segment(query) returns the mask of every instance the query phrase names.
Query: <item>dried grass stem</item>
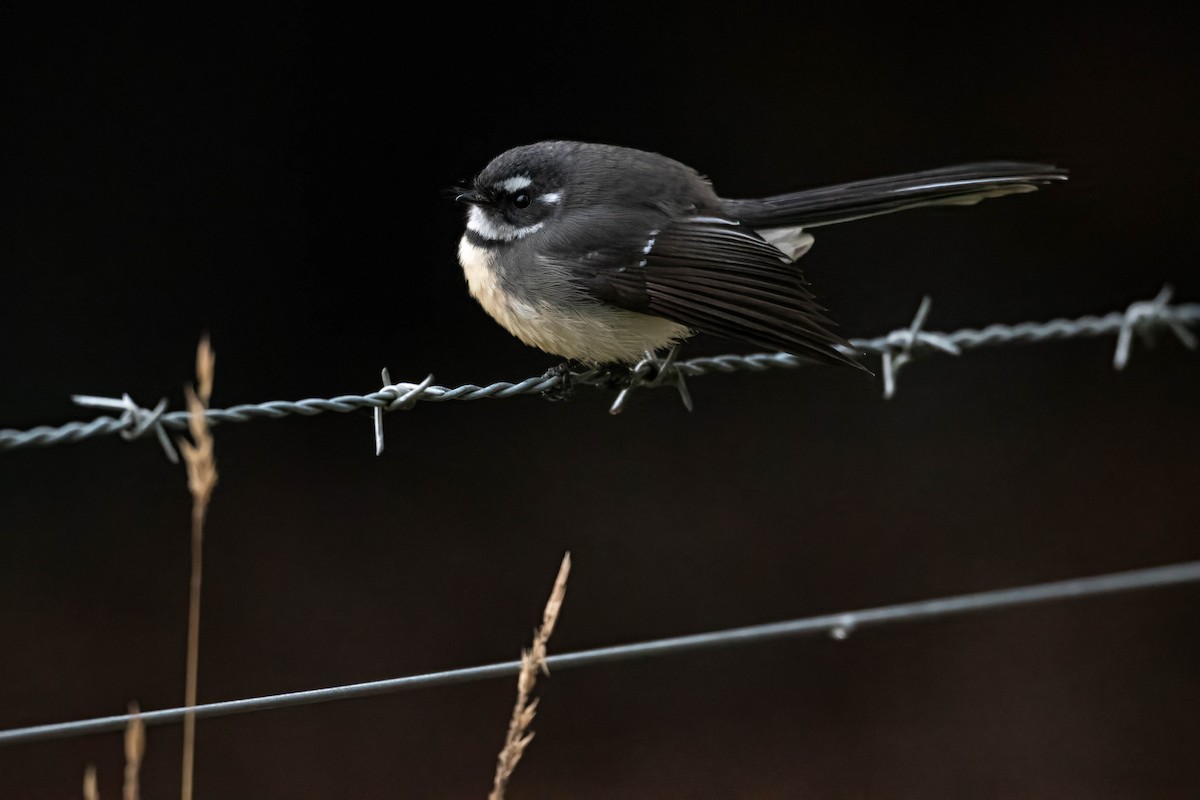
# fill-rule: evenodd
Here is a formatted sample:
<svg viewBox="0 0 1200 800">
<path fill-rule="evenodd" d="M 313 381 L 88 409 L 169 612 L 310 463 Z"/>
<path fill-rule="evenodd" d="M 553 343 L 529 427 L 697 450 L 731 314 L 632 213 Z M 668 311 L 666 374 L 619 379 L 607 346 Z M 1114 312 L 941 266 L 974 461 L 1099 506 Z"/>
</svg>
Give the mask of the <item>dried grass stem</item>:
<svg viewBox="0 0 1200 800">
<path fill-rule="evenodd" d="M 566 585 L 570 567 L 570 555 L 568 551 L 564 556 L 549 599 L 544 611 L 542 625 L 535 631 L 532 647 L 522 652 L 518 684 L 518 694 L 504 744 L 498 756 L 494 782 L 487 800 L 503 800 L 509 779 L 534 735 L 530 728 L 536 712 L 538 700 L 530 698 L 539 671 L 549 674 L 546 658 L 546 645 L 552 633 L 565 596 Z"/>
<path fill-rule="evenodd" d="M 210 498 L 218 480 L 212 440 L 205 415 L 211 396 L 215 366 L 215 357 L 207 337 L 203 337 L 198 345 L 196 366 L 197 388 L 186 388 L 191 442 L 181 438 L 178 444 L 187 466 L 189 489 L 193 498 L 191 536 L 192 545 L 185 694 L 185 707 L 196 706 L 197 687 L 203 536 L 205 518 Z M 195 718 L 192 713 L 184 717 L 182 783 L 181 797 L 186 800 L 192 799 L 195 740 Z"/>
</svg>

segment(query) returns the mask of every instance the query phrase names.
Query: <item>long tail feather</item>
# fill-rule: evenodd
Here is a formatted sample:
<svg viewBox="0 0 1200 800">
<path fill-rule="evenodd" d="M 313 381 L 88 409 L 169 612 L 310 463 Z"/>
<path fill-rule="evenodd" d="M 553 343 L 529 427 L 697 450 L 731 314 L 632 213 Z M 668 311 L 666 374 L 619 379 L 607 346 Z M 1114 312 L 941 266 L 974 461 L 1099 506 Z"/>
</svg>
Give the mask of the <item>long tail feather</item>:
<svg viewBox="0 0 1200 800">
<path fill-rule="evenodd" d="M 757 229 L 799 225 L 810 228 L 929 205 L 970 205 L 987 198 L 1032 191 L 1042 185 L 1067 179 L 1067 171 L 1051 165 L 1015 162 L 982 162 L 848 183 L 757 199 L 722 200 L 721 211 Z"/>
</svg>

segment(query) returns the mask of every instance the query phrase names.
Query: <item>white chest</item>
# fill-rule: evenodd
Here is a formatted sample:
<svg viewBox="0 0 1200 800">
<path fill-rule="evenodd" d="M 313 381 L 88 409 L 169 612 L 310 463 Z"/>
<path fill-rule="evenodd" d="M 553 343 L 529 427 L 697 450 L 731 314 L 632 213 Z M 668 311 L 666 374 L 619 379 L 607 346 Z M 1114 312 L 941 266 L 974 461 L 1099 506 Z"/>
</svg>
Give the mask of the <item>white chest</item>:
<svg viewBox="0 0 1200 800">
<path fill-rule="evenodd" d="M 647 350 L 654 351 L 687 337 L 690 333 L 689 328 L 664 319 L 612 307 L 594 301 L 568 300 L 566 289 L 557 297 L 531 298 L 527 301 L 511 296 L 500 285 L 489 251 L 473 244 L 464 236 L 459 242 L 458 254 L 471 294 L 490 316 L 521 341 L 555 355 L 591 363 L 632 362 L 639 360 Z"/>
</svg>

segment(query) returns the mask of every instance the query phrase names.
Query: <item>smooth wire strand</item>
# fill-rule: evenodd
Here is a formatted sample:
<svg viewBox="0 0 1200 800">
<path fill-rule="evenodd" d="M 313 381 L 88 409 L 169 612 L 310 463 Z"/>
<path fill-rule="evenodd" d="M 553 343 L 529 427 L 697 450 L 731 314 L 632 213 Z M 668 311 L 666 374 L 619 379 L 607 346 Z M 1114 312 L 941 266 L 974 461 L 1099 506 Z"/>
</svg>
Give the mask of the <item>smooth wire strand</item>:
<svg viewBox="0 0 1200 800">
<path fill-rule="evenodd" d="M 1125 310 L 1102 315 L 966 329 L 945 333 L 923 330 L 931 304 L 926 297 L 910 326 L 871 339 L 852 339 L 845 353 L 881 355 L 885 398 L 894 396 L 899 368 L 915 357 L 935 353 L 957 355 L 967 350 L 984 347 L 1116 335 L 1114 367 L 1122 370 L 1128 363 L 1135 335 L 1147 336 L 1157 330 L 1171 331 L 1187 348 L 1196 349 L 1197 339 L 1191 328 L 1200 323 L 1200 303 L 1170 305 L 1171 289 L 1168 285 L 1152 300 L 1135 302 Z M 372 394 L 239 405 L 205 412 L 211 425 L 260 419 L 277 419 L 294 415 L 311 416 L 326 412 L 346 413 L 361 409 L 384 411 L 413 408 L 417 401 L 436 402 L 505 398 L 546 393 L 562 387 L 565 381 L 588 385 L 606 384 L 605 376 L 593 370 L 568 376 L 552 373 L 515 382 L 498 382 L 483 386 L 468 384 L 452 388 L 432 384 L 432 375 L 420 382 L 387 385 Z M 118 433 L 126 440 L 155 435 L 171 458 L 175 456 L 165 429 L 182 430 L 187 426 L 188 411 L 167 412 L 163 401 L 152 409 L 142 408 L 127 395 L 119 399 L 75 395 L 74 401 L 83 406 L 122 411 L 119 417 L 105 416 L 53 426 L 41 426 L 25 430 L 0 429 L 0 451 L 73 442 Z M 761 353 L 745 355 L 726 355 L 680 360 L 650 358 L 632 370 L 634 382 L 620 393 L 611 410 L 616 414 L 633 385 L 678 387 L 686 405 L 688 400 L 682 379 L 710 374 L 801 367 L 813 362 L 787 353 Z M 376 451 L 382 451 L 382 414 L 375 414 Z M 647 371 L 658 373 L 655 380 L 639 380 Z"/>
<path fill-rule="evenodd" d="M 1200 581 L 1200 560 L 1179 564 L 908 603 L 601 648 L 549 656 L 546 661 L 551 671 L 766 641 L 786 637 L 826 633 L 842 641 L 852 632 L 863 627 L 1133 590 L 1162 587 Z M 191 712 L 198 719 L 349 699 L 517 675 L 522 662 L 516 660 L 493 664 L 362 683 L 139 713 L 137 717 L 146 725 L 175 723 Z M 134 715 L 120 715 L 0 731 L 0 746 L 87 735 L 123 729 Z"/>
</svg>

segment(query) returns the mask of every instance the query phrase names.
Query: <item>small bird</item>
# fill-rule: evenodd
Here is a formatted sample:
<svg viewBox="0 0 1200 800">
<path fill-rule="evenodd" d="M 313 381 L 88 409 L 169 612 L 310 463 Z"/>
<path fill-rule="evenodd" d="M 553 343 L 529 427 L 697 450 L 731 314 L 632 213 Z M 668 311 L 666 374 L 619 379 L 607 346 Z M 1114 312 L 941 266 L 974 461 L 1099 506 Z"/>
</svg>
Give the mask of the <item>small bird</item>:
<svg viewBox="0 0 1200 800">
<path fill-rule="evenodd" d="M 860 366 L 819 305 L 796 261 L 813 245 L 812 228 L 923 206 L 973 204 L 983 199 L 1031 191 L 1044 184 L 1066 179 L 1066 170 L 1037 163 L 982 162 L 861 181 L 755 199 L 728 199 L 718 196 L 709 180 L 687 165 L 655 153 L 611 145 L 568 141 L 548 141 L 509 149 L 490 162 L 455 198 L 469 206 L 458 254 L 472 296 L 499 323 L 522 342 L 588 366 L 627 365 L 700 332 L 817 360 Z"/>
</svg>

